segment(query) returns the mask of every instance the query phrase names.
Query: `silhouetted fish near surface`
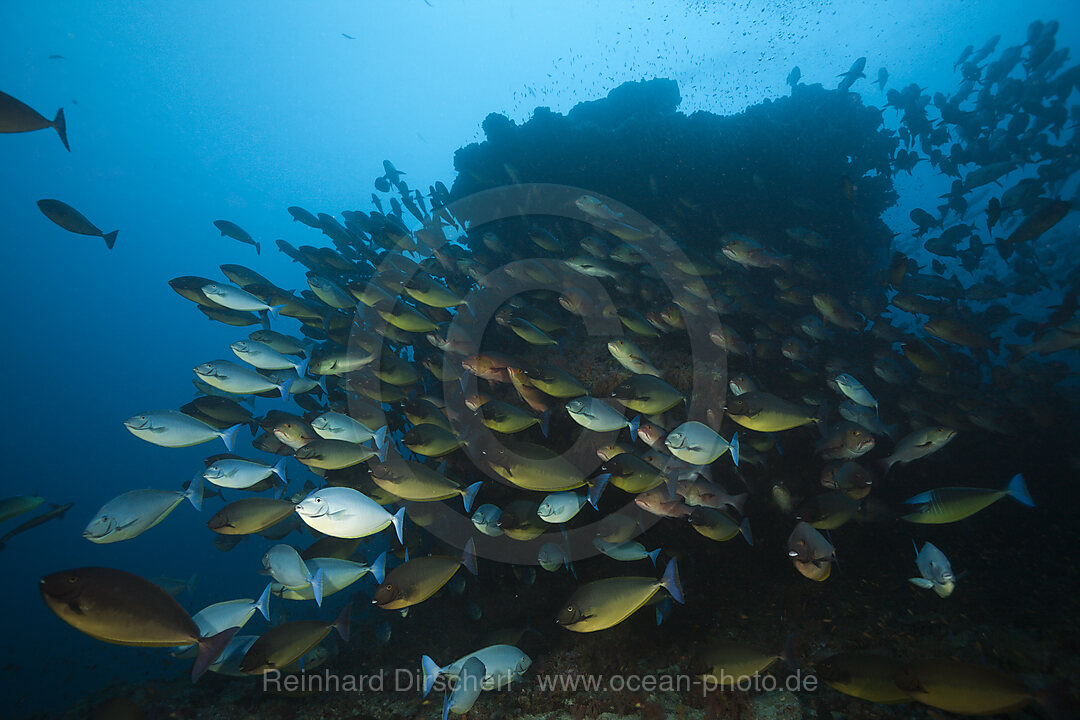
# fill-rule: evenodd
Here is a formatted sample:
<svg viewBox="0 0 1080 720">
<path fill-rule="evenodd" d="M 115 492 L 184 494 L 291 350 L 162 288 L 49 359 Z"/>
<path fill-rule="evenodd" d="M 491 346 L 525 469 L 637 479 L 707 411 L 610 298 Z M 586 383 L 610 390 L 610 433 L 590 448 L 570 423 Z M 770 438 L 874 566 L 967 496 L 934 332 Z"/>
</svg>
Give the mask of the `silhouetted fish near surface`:
<svg viewBox="0 0 1080 720">
<path fill-rule="evenodd" d="M 261 244 L 255 241 L 249 233 L 235 223 L 225 220 L 217 220 L 212 223 L 220 230 L 222 236 L 227 236 L 246 244 L 252 245 L 256 248 L 257 254 L 261 254 Z"/>
<path fill-rule="evenodd" d="M 108 249 L 113 249 L 118 231 L 105 233 L 99 229 L 78 211 L 65 203 L 54 199 L 43 199 L 36 202 L 38 207 L 47 218 L 62 228 L 74 233 L 103 238 Z"/>
<path fill-rule="evenodd" d="M 54 119 L 50 121 L 28 106 L 15 98 L 0 91 L 0 133 L 16 133 L 29 132 L 51 127 L 55 129 L 66 149 L 70 152 L 66 131 L 66 124 L 63 109 L 59 109 Z"/>
</svg>

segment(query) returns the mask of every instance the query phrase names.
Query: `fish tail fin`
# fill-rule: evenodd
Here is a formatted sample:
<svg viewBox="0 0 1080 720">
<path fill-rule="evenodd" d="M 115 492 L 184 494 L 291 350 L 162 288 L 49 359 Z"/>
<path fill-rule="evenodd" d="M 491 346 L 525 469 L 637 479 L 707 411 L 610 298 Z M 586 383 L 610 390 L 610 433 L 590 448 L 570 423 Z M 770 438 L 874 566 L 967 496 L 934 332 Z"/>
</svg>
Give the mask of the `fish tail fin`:
<svg viewBox="0 0 1080 720">
<path fill-rule="evenodd" d="M 332 627 L 337 630 L 343 641 L 348 642 L 350 629 L 350 620 L 352 608 L 351 602 L 344 606 L 333 623 Z"/>
<path fill-rule="evenodd" d="M 113 249 L 117 237 L 118 231 L 113 231 L 108 233 L 107 233 L 102 236 L 108 249 Z"/>
<path fill-rule="evenodd" d="M 302 378 L 306 375 L 310 360 L 309 358 L 304 358 L 296 365 L 295 370 L 298 378 Z"/>
<path fill-rule="evenodd" d="M 661 551 L 661 548 L 657 548 L 652 551 L 648 552 L 647 555 L 651 561 L 655 568 L 657 558 Z"/>
<path fill-rule="evenodd" d="M 393 524 L 400 544 L 404 545 L 403 537 L 404 525 L 405 508 L 403 507 L 392 516 L 392 524 Z"/>
<path fill-rule="evenodd" d="M 282 482 L 287 484 L 288 480 L 286 476 L 286 466 L 287 456 L 282 456 L 276 464 L 271 468 L 271 472 L 277 475 L 282 481 Z"/>
<path fill-rule="evenodd" d="M 282 402 L 287 403 L 290 389 L 294 381 L 290 379 L 281 383 L 278 387 L 281 397 Z"/>
<path fill-rule="evenodd" d="M 656 623 L 658 627 L 661 625 L 671 607 L 671 602 L 670 598 L 664 598 L 657 606 L 655 611 L 656 619 Z"/>
<path fill-rule="evenodd" d="M 382 450 L 386 444 L 387 425 L 384 425 L 374 432 L 374 441 L 377 448 Z M 385 456 L 381 456 L 379 461 L 384 461 Z"/>
<path fill-rule="evenodd" d="M 220 655 L 239 629 L 239 627 L 233 627 L 209 637 L 200 638 L 198 645 L 198 653 L 191 671 L 191 677 L 193 684 L 200 678 Z"/>
<path fill-rule="evenodd" d="M 256 248 L 257 255 L 261 255 L 261 245 L 258 241 L 254 241 L 254 245 Z"/>
<path fill-rule="evenodd" d="M 477 481 L 466 488 L 463 494 L 463 502 L 466 513 L 470 513 L 472 505 L 479 490 L 482 485 L 482 481 Z"/>
<path fill-rule="evenodd" d="M 668 500 L 675 500 L 678 496 L 677 487 L 678 489 L 678 483 L 679 471 L 676 467 L 675 469 L 666 469 L 664 476 L 664 482 L 667 493 Z"/>
<path fill-rule="evenodd" d="M 731 454 L 734 465 L 738 468 L 740 456 L 740 446 L 737 432 L 733 433 L 731 441 L 729 443 L 729 450 Z"/>
<path fill-rule="evenodd" d="M 67 136 L 65 115 L 62 108 L 60 108 L 51 124 L 57 133 L 66 149 L 70 152 L 70 148 Z"/>
<path fill-rule="evenodd" d="M 241 423 L 232 426 L 222 431 L 221 438 L 228 452 L 232 451 L 237 432 L 245 425 Z"/>
<path fill-rule="evenodd" d="M 184 498 L 188 499 L 197 511 L 201 511 L 203 495 L 202 490 L 202 475 L 196 474 L 189 484 L 187 489 L 184 493 Z"/>
<path fill-rule="evenodd" d="M 545 410 L 540 417 L 540 423 L 541 431 L 545 439 L 549 437 L 551 410 Z"/>
<path fill-rule="evenodd" d="M 324 573 L 322 568 L 320 568 L 316 571 L 315 575 L 309 578 L 313 593 L 317 606 L 321 607 L 322 604 L 323 594 Z"/>
<path fill-rule="evenodd" d="M 281 310 L 287 306 L 285 304 L 271 305 L 266 311 L 267 315 L 267 319 L 274 318 L 275 320 L 278 316 Z"/>
<path fill-rule="evenodd" d="M 270 621 L 269 600 L 273 583 L 268 583 L 255 605 L 255 607 L 269 623 Z"/>
<path fill-rule="evenodd" d="M 661 580 L 660 585 L 666 589 L 676 601 L 681 604 L 685 604 L 684 594 L 677 568 L 676 562 L 673 558 L 668 564 Z"/>
<path fill-rule="evenodd" d="M 794 633 L 787 636 L 782 647 L 779 657 L 791 670 L 796 671 L 801 670 L 794 646 Z"/>
<path fill-rule="evenodd" d="M 1029 507 L 1034 507 L 1035 504 L 1028 490 L 1025 479 L 1021 474 L 1017 474 L 1011 480 L 1007 486 L 1006 491 L 1009 495 L 1022 504 Z"/>
<path fill-rule="evenodd" d="M 588 500 L 594 509 L 598 510 L 598 506 L 599 500 L 610 478 L 610 473 L 605 473 L 595 477 L 588 493 Z"/>
<path fill-rule="evenodd" d="M 475 544 L 473 539 L 469 538 L 463 550 L 462 563 L 467 570 L 473 575 L 476 576 L 478 572 L 475 554 Z"/>
<path fill-rule="evenodd" d="M 423 690 L 423 697 L 429 693 L 438 677 L 442 672 L 442 668 L 435 663 L 429 656 L 425 655 L 422 658 Z"/>
<path fill-rule="evenodd" d="M 197 585 L 198 579 L 198 571 L 192 573 L 185 586 L 186 591 L 191 595 L 193 594 Z"/>
<path fill-rule="evenodd" d="M 378 584 L 382 585 L 385 575 L 386 554 L 385 550 L 370 567 L 369 571 Z"/>
<path fill-rule="evenodd" d="M 642 417 L 640 413 L 630 421 L 629 426 L 631 443 L 636 442 L 638 431 Z"/>
<path fill-rule="evenodd" d="M 744 517 L 739 526 L 740 532 L 748 544 L 752 547 L 754 546 L 754 541 L 749 520 L 749 518 Z"/>
</svg>

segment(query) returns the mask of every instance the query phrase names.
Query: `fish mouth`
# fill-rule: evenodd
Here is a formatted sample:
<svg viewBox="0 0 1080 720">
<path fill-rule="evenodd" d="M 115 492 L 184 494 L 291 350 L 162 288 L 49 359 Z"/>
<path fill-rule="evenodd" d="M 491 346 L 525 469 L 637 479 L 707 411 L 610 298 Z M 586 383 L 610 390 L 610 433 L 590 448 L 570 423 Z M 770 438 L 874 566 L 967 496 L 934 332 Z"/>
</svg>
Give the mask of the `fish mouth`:
<svg viewBox="0 0 1080 720">
<path fill-rule="evenodd" d="M 309 510 L 301 504 L 298 504 L 294 507 L 296 512 L 303 517 L 313 518 L 327 515 L 328 509 L 324 504 L 322 505 L 314 511 Z"/>
</svg>

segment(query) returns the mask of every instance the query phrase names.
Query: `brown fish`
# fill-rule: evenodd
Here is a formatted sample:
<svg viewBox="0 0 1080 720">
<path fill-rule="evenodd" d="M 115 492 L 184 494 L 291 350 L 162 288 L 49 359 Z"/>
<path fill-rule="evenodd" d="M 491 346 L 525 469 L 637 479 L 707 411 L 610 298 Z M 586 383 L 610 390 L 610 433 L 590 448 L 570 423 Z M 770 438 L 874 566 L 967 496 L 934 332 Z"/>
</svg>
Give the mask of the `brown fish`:
<svg viewBox="0 0 1080 720">
<path fill-rule="evenodd" d="M 333 623 L 307 620 L 287 622 L 272 628 L 257 639 L 247 651 L 240 663 L 240 671 L 250 675 L 259 675 L 275 670 L 283 670 L 310 651 L 324 639 L 335 628 L 343 640 L 348 641 L 350 616 L 352 607 L 351 602 L 343 608 Z"/>
<path fill-rule="evenodd" d="M 635 498 L 635 504 L 650 513 L 662 517 L 680 518 L 690 516 L 694 509 L 687 505 L 679 498 L 671 499 L 667 488 L 659 488 L 638 494 Z"/>
<path fill-rule="evenodd" d="M 894 680 L 897 687 L 919 702 L 936 708 L 963 715 L 995 715 L 1019 709 L 1034 701 L 1034 693 L 1021 681 L 1005 673 L 990 667 L 966 663 L 950 659 L 932 659 L 911 662 L 896 673 Z"/>
<path fill-rule="evenodd" d="M 276 524 L 293 512 L 295 505 L 284 500 L 261 497 L 253 497 L 234 501 L 224 506 L 208 521 L 207 526 L 215 532 L 224 535 L 246 535 L 260 532 Z"/>
<path fill-rule="evenodd" d="M 831 687 L 839 692 L 875 703 L 892 704 L 909 702 L 911 698 L 908 694 L 896 686 L 894 679 L 898 671 L 903 667 L 903 663 L 888 657 L 867 653 L 842 653 L 817 661 L 814 666 L 815 674 Z"/>
<path fill-rule="evenodd" d="M 395 568 L 373 595 L 373 603 L 384 609 L 403 609 L 419 603 L 431 597 L 451 579 L 463 565 L 475 576 L 477 572 L 475 557 L 473 552 L 474 544 L 471 537 L 465 547 L 461 559 L 443 556 L 430 556 L 411 559 L 404 564 Z"/>
<path fill-rule="evenodd" d="M 231 628 L 210 637 L 203 637 L 194 621 L 172 596 L 150 581 L 120 570 L 100 567 L 88 567 L 59 572 L 43 577 L 38 585 L 46 605 L 63 620 L 78 630 L 98 640 L 113 644 L 148 647 L 198 646 L 198 654 L 191 673 L 192 681 L 196 681 L 214 661 L 239 628 Z"/>
</svg>

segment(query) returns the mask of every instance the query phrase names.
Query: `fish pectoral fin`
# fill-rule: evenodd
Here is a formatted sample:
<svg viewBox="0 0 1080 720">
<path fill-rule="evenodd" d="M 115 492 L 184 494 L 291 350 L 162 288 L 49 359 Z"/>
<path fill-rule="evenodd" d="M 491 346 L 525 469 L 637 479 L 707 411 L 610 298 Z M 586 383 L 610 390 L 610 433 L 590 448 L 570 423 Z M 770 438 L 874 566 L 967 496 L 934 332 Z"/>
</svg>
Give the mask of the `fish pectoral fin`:
<svg viewBox="0 0 1080 720">
<path fill-rule="evenodd" d="M 68 603 L 68 608 L 73 612 L 79 615 L 84 615 L 83 611 L 78 601 L 76 600 Z"/>
<path fill-rule="evenodd" d="M 923 578 L 909 578 L 909 582 L 918 587 L 924 589 L 931 589 L 934 587 L 935 583 L 929 579 Z"/>
<path fill-rule="evenodd" d="M 166 432 L 166 428 L 159 426 L 150 426 L 148 429 L 153 433 L 161 433 Z"/>
</svg>

